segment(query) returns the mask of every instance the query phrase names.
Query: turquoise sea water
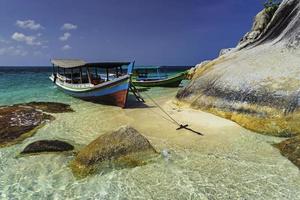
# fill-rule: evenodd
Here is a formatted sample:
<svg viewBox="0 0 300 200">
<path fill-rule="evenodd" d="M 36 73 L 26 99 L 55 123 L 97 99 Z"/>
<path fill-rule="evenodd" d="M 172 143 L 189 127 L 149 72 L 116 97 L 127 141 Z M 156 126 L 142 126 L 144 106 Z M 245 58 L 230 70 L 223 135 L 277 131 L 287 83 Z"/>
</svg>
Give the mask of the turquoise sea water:
<svg viewBox="0 0 300 200">
<path fill-rule="evenodd" d="M 177 116 L 178 120 L 189 124 L 206 135 L 202 137 L 186 131 L 176 131 L 177 127 L 165 120 L 151 102 L 146 98 L 147 108 L 141 107 L 125 109 L 82 101 L 68 96 L 57 89 L 48 78 L 51 73 L 51 68 L 0 68 L 0 106 L 33 101 L 54 101 L 68 103 L 76 112 L 55 114 L 55 120 L 48 123 L 33 136 L 16 145 L 0 149 L 0 199 L 113 199 L 163 199 L 177 200 L 193 199 L 300 199 L 300 177 L 299 170 L 279 153 L 271 144 L 282 139 L 259 135 L 244 129 L 231 122 L 205 113 L 195 114 L 173 108 L 165 107 L 171 115 Z M 25 146 L 34 141 L 42 139 L 57 139 L 67 141 L 73 144 L 77 150 L 81 148 L 102 134 L 114 130 L 123 125 L 131 125 L 148 138 L 158 152 L 169 151 L 171 155 L 167 158 L 159 157 L 156 162 L 144 166 L 111 171 L 107 173 L 98 174 L 79 180 L 73 176 L 68 166 L 69 162 L 75 157 L 70 154 L 47 154 L 19 157 L 19 153 Z M 162 106 L 176 94 L 177 88 L 154 88 L 147 92 Z"/>
<path fill-rule="evenodd" d="M 3 105 L 19 103 L 34 101 L 72 101 L 72 98 L 69 98 L 58 91 L 48 78 L 51 73 L 51 68 L 26 68 L 22 67 L 12 68 L 0 68 L 0 90 L 1 96 L 0 101 L 0 105 Z"/>
<path fill-rule="evenodd" d="M 70 103 L 74 102 L 78 102 L 78 100 L 68 96 L 57 90 L 56 86 L 52 84 L 49 78 L 52 72 L 52 67 L 0 67 L 0 92 L 1 96 L 0 101 L 0 105 L 8 105 L 17 103 L 21 103 L 33 101 L 52 101 Z M 172 75 L 183 70 L 171 68 L 173 69 L 167 71 L 167 75 Z M 184 71 L 187 68 L 183 68 Z"/>
</svg>

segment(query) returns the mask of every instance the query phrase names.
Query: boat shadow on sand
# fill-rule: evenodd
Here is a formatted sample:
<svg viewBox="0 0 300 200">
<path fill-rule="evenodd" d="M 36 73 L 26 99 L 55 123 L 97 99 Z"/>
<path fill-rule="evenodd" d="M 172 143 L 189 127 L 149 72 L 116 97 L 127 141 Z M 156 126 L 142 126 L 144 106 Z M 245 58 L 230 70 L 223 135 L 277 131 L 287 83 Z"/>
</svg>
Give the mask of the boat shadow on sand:
<svg viewBox="0 0 300 200">
<path fill-rule="evenodd" d="M 138 101 L 134 95 L 130 93 L 127 98 L 126 107 L 125 105 L 124 109 L 130 109 L 151 108 L 155 107 L 156 106 L 148 105 L 147 106 L 146 102 Z M 92 103 L 104 105 L 111 106 L 115 106 L 114 103 L 113 103 L 109 101 L 105 101 L 93 100 L 89 99 L 91 100 L 84 100 Z"/>
</svg>

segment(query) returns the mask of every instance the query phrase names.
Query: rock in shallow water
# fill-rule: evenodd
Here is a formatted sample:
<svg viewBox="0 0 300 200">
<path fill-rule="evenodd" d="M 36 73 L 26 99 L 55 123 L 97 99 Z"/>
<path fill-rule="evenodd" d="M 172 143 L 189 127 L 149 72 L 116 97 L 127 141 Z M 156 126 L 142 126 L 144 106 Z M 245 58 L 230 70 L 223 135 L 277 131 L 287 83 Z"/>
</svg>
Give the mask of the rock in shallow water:
<svg viewBox="0 0 300 200">
<path fill-rule="evenodd" d="M 29 102 L 31 103 L 21 104 L 19 105 L 29 106 L 39 110 L 41 110 L 45 112 L 54 113 L 72 112 L 74 112 L 73 111 L 69 105 L 63 103 L 53 102 Z"/>
<path fill-rule="evenodd" d="M 276 147 L 280 150 L 281 154 L 286 157 L 300 169 L 300 137 L 298 136 L 297 136 L 286 140 L 274 145 Z"/>
<path fill-rule="evenodd" d="M 28 137 L 32 136 L 37 130 L 39 128 L 48 120 L 52 120 L 55 118 L 50 115 L 43 112 L 43 111 L 48 112 L 56 112 L 54 113 L 63 112 L 67 112 L 72 111 L 68 105 L 59 103 L 43 102 L 31 102 L 33 103 L 22 104 L 18 104 L 10 106 L 0 106 L 0 147 L 9 146 L 21 141 Z"/>
<path fill-rule="evenodd" d="M 74 147 L 70 144 L 66 142 L 57 140 L 41 140 L 32 143 L 25 147 L 25 149 L 20 153 L 23 154 L 37 153 L 48 152 L 55 152 L 70 151 L 74 149 Z"/>
<path fill-rule="evenodd" d="M 101 169 L 102 164 L 106 162 L 113 162 L 115 166 L 132 167 L 146 164 L 146 161 L 153 156 L 158 155 L 154 148 L 147 139 L 136 130 L 131 127 L 126 126 L 122 127 L 116 131 L 102 135 L 88 145 L 79 152 L 75 159 L 71 162 L 70 166 L 73 172 L 76 176 L 83 177 L 95 172 Z"/>
</svg>

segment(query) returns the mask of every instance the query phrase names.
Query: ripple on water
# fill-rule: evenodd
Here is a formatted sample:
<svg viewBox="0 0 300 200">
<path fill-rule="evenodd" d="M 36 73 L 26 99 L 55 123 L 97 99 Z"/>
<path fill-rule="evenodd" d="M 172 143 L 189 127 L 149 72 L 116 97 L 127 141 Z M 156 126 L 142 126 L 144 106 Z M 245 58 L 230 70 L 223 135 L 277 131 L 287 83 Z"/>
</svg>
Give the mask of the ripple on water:
<svg viewBox="0 0 300 200">
<path fill-rule="evenodd" d="M 213 141 L 207 141 L 206 136 L 194 142 L 193 146 L 178 144 L 182 141 L 193 137 L 184 132 L 177 136 L 178 132 L 158 132 L 166 129 L 162 127 L 165 122 L 151 112 L 145 114 L 145 110 L 131 110 L 125 111 L 115 107 L 105 106 L 76 100 L 68 101 L 76 112 L 72 113 L 55 114 L 56 119 L 39 130 L 35 136 L 27 139 L 22 144 L 0 149 L 0 198 L 5 199 L 173 199 L 289 199 L 300 199 L 300 179 L 299 170 L 286 159 L 281 156 L 277 149 L 273 148 L 270 144 L 281 139 L 257 135 L 241 128 L 234 129 L 219 127 L 220 133 Z M 29 143 L 41 139 L 60 139 L 73 143 L 78 148 L 90 142 L 99 135 L 123 125 L 133 123 L 145 132 L 147 136 L 158 150 L 168 149 L 170 155 L 169 159 L 160 158 L 155 162 L 147 165 L 129 169 L 113 170 L 107 173 L 95 175 L 81 180 L 75 179 L 67 165 L 73 156 L 62 154 L 46 154 L 35 156 L 18 157 L 18 153 Z M 154 130 L 159 133 L 147 134 Z"/>
</svg>

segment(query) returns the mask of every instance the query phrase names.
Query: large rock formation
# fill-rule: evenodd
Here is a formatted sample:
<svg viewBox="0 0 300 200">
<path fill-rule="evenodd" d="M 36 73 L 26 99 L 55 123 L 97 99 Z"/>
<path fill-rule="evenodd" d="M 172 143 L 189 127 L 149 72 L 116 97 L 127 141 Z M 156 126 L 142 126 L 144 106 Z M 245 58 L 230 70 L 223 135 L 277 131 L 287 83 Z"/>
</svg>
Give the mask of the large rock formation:
<svg viewBox="0 0 300 200">
<path fill-rule="evenodd" d="M 114 132 L 102 135 L 88 145 L 79 152 L 75 159 L 71 162 L 70 166 L 74 174 L 79 177 L 83 177 L 102 169 L 106 163 L 107 164 L 110 165 L 112 162 L 114 166 L 127 166 L 132 167 L 145 164 L 147 159 L 157 154 L 155 150 L 147 139 L 136 131 L 136 130 L 130 127 L 125 126 L 121 128 Z"/>
<path fill-rule="evenodd" d="M 21 153 L 22 154 L 33 154 L 47 152 L 57 152 L 70 151 L 74 149 L 74 147 L 70 144 L 66 142 L 57 140 L 41 140 L 28 144 Z"/>
<path fill-rule="evenodd" d="M 254 41 L 258 39 L 258 38 L 263 32 L 264 31 L 271 20 L 273 16 L 274 13 L 269 12 L 268 9 L 264 9 L 256 15 L 251 31 L 245 34 L 245 35 L 241 40 L 238 45 L 240 48 L 254 42 Z"/>
<path fill-rule="evenodd" d="M 54 119 L 54 117 L 48 114 L 44 113 L 45 112 L 51 113 L 66 112 L 71 112 L 72 110 L 69 105 L 59 103 L 43 102 L 31 102 L 33 103 L 22 104 L 18 104 L 10 106 L 0 106 L 0 147 L 4 147 L 7 146 L 12 145 L 23 140 L 28 137 L 32 136 L 36 131 L 39 128 L 48 120 Z"/>
<path fill-rule="evenodd" d="M 270 21 L 263 11 L 256 19 L 253 26 L 253 31 L 259 31 L 255 37 L 246 39 L 236 48 L 230 52 L 214 60 L 202 67 L 196 70 L 192 80 L 188 85 L 178 92 L 177 97 L 180 101 L 188 104 L 195 108 L 209 111 L 237 122 L 242 125 L 252 130 L 267 134 L 282 136 L 300 134 L 300 128 L 299 96 L 300 88 L 300 0 L 284 0 Z"/>
</svg>

